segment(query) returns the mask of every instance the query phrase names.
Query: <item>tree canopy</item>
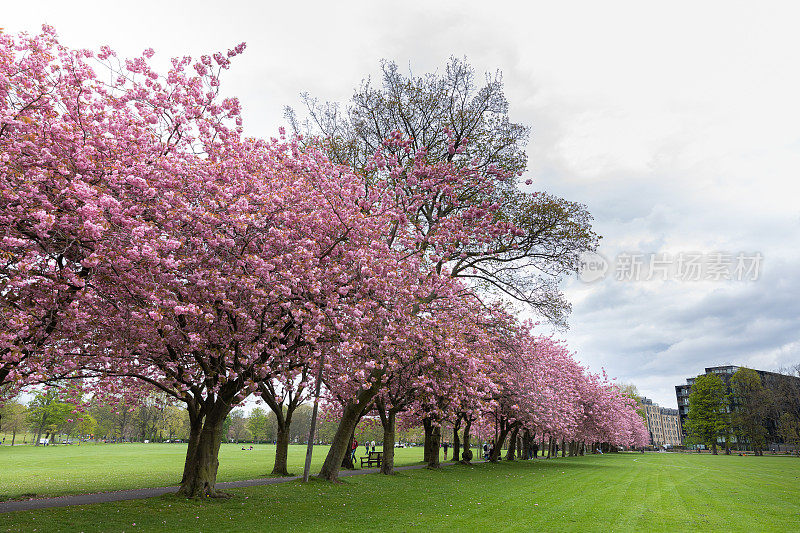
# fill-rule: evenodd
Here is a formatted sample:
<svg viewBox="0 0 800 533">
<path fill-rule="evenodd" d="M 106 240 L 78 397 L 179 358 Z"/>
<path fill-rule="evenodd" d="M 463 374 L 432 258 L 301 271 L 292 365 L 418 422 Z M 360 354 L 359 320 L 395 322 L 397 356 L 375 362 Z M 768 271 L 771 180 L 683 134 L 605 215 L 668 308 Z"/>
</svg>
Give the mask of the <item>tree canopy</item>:
<svg viewBox="0 0 800 533">
<path fill-rule="evenodd" d="M 165 408 L 178 401 L 188 410 L 188 446 L 180 492 L 189 497 L 215 496 L 220 443 L 236 421 L 230 412 L 250 395 L 265 395 L 274 412 L 321 379 L 325 404 L 342 415 L 321 475 L 335 481 L 358 420 L 372 411 L 418 418 L 431 436 L 453 416 L 480 424 L 500 415 L 511 436 L 518 429 L 574 439 L 638 446 L 646 436 L 632 401 L 580 365 L 562 343 L 541 334 L 485 288 L 526 302 L 560 325 L 568 306 L 556 289 L 559 276 L 577 269 L 577 255 L 597 245 L 585 207 L 541 193 L 522 192 L 515 180 L 525 161 L 521 146 L 527 130 L 509 122 L 499 77 L 476 91 L 468 67 L 451 61 L 444 81 L 432 75 L 406 84 L 395 68 L 385 64 L 389 99 L 365 86 L 361 101 L 385 115 L 376 127 L 354 123 L 355 157 L 344 161 L 333 147 L 335 136 L 306 141 L 284 134 L 269 140 L 245 137 L 239 101 L 219 95 L 220 77 L 245 45 L 221 53 L 174 59 L 165 74 L 152 67 L 153 50 L 131 59 L 119 59 L 111 49 L 73 50 L 60 44 L 50 27 L 37 36 L 0 34 L 0 282 L 0 384 L 12 388 L 66 379 L 77 398 L 84 389 L 95 402 L 134 406 L 158 392 Z M 139 410 L 143 435 L 152 424 L 152 412 Z M 247 428 L 255 438 L 264 429 L 256 423 Z M 440 96 L 445 93 L 444 107 L 427 99 Z"/>
<path fill-rule="evenodd" d="M 726 436 L 730 426 L 729 407 L 725 384 L 716 374 L 710 373 L 697 376 L 692 386 L 689 398 L 689 409 L 686 424 L 687 434 L 698 443 L 704 444 L 712 449 L 715 455 L 717 451 L 717 441 Z"/>
</svg>

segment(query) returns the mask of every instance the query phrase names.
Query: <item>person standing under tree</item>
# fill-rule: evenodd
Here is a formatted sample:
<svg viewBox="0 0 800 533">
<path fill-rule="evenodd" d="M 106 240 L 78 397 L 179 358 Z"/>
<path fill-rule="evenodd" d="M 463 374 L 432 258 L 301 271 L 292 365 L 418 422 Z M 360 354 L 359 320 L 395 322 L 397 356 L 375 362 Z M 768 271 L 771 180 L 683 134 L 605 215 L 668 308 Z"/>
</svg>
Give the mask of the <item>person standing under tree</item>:
<svg viewBox="0 0 800 533">
<path fill-rule="evenodd" d="M 444 459 L 447 460 L 448 446 L 449 446 L 447 442 L 445 442 L 442 444 L 444 455 Z"/>
</svg>

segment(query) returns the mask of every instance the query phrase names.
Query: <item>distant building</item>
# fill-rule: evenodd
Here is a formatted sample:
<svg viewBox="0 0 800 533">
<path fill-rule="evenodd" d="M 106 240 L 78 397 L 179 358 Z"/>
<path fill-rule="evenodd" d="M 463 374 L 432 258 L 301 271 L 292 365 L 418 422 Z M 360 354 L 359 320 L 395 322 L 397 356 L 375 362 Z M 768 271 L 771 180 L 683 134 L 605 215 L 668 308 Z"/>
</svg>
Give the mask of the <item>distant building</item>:
<svg viewBox="0 0 800 533">
<path fill-rule="evenodd" d="M 640 403 L 641 407 L 644 411 L 646 425 L 651 437 L 651 444 L 662 447 L 669 447 L 681 445 L 682 441 L 681 429 L 679 415 L 677 409 L 664 408 L 652 402 L 652 400 L 645 398 L 641 398 Z"/>
<path fill-rule="evenodd" d="M 787 394 L 787 390 L 792 394 L 796 394 L 800 389 L 800 377 L 786 375 L 773 372 L 752 369 L 758 373 L 764 387 L 773 391 L 779 396 Z M 680 427 L 684 429 L 689 407 L 689 396 L 696 377 L 686 379 L 686 384 L 675 386 L 678 408 Z M 717 374 L 725 385 L 727 394 L 731 393 L 730 379 L 741 367 L 733 365 L 722 366 L 705 368 L 705 374 Z M 768 433 L 768 440 L 772 443 L 771 447 L 775 448 L 775 443 L 782 442 L 778 435 L 776 419 L 767 419 L 766 426 Z M 732 402 L 729 408 L 729 412 L 737 407 Z M 682 429 L 682 438 L 686 438 L 686 432 Z"/>
</svg>

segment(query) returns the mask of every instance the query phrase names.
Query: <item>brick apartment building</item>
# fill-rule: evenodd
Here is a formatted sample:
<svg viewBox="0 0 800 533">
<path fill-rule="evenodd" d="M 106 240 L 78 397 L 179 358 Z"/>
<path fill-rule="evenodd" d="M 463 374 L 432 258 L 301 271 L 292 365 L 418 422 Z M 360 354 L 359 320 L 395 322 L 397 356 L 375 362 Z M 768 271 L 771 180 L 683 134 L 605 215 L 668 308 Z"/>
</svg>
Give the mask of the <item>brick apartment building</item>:
<svg viewBox="0 0 800 533">
<path fill-rule="evenodd" d="M 680 446 L 682 442 L 682 437 L 679 414 L 678 410 L 674 409 L 660 407 L 649 399 L 645 398 L 640 398 L 640 405 L 644 412 L 646 425 L 651 437 L 651 442 L 654 446 L 665 447 Z"/>
</svg>

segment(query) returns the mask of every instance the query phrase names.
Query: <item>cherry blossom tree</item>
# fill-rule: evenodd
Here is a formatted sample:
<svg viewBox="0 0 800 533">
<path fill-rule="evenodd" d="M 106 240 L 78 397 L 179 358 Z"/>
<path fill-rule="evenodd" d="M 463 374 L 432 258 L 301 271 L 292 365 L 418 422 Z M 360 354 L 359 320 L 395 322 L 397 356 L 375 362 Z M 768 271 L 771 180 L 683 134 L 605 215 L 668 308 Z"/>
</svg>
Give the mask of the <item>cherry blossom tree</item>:
<svg viewBox="0 0 800 533">
<path fill-rule="evenodd" d="M 319 371 L 328 405 L 336 405 L 342 417 L 319 476 L 335 481 L 357 425 L 363 415 L 375 411 L 383 424 L 386 455 L 383 471 L 391 474 L 396 417 L 422 419 L 426 429 L 426 459 L 437 467 L 440 426 L 446 420 L 465 421 L 465 447 L 472 423 L 486 426 L 493 416 L 500 427 L 493 460 L 508 437 L 512 459 L 519 430 L 555 438 L 622 443 L 636 442 L 642 435 L 629 403 L 602 378 L 586 373 L 562 344 L 538 335 L 493 301 L 492 291 L 529 304 L 557 324 L 568 307 L 557 292 L 557 276 L 577 268 L 576 255 L 597 245 L 585 207 L 546 195 L 515 190 L 516 169 L 476 156 L 480 151 L 462 131 L 442 129 L 431 148 L 394 131 L 356 172 L 296 138 L 252 139 L 242 134 L 239 102 L 220 95 L 220 75 L 244 46 L 198 59 L 177 58 L 164 76 L 151 67 L 152 49 L 133 59 L 121 60 L 107 47 L 96 53 L 62 47 L 47 26 L 39 36 L 0 34 L 0 303 L 0 386 L 18 387 L 38 381 L 72 377 L 100 399 L 143 397 L 155 390 L 187 405 L 190 433 L 180 492 L 189 497 L 214 496 L 219 450 L 225 416 L 252 393 L 260 394 L 283 422 L 274 471 L 285 475 L 290 417 Z M 511 150 L 505 159 L 519 163 L 519 152 Z"/>
<path fill-rule="evenodd" d="M 19 386 L 70 371 L 74 366 L 57 341 L 65 328 L 80 336 L 82 328 L 65 325 L 75 320 L 75 310 L 80 308 L 100 258 L 114 241 L 108 230 L 116 226 L 134 227 L 139 223 L 107 184 L 110 176 L 132 161 L 155 159 L 158 155 L 152 144 L 139 141 L 157 133 L 139 117 L 110 105 L 86 60 L 90 52 L 68 50 L 59 44 L 52 28 L 45 26 L 40 36 L 0 34 L 0 264 L 0 386 Z"/>
<path fill-rule="evenodd" d="M 4 375 L 17 383 L 21 360 L 48 357 L 66 371 L 77 371 L 95 387 L 153 387 L 187 404 L 191 428 L 181 492 L 189 496 L 214 495 L 222 422 L 229 411 L 257 388 L 257 383 L 290 369 L 297 353 L 313 354 L 317 340 L 326 335 L 336 338 L 340 351 L 347 351 L 349 301 L 370 302 L 365 293 L 378 291 L 384 278 L 380 254 L 391 255 L 384 241 L 374 243 L 373 231 L 389 225 L 362 207 L 365 188 L 359 176 L 343 172 L 318 152 L 304 150 L 282 138 L 269 142 L 241 137 L 238 101 L 219 96 L 219 75 L 244 46 L 194 62 L 189 58 L 175 59 L 165 77 L 150 67 L 151 50 L 136 59 L 120 61 L 108 47 L 96 54 L 62 48 L 49 28 L 42 37 L 5 42 L 5 51 L 16 46 L 21 54 L 47 48 L 33 67 L 56 80 L 51 88 L 36 79 L 8 92 L 3 118 L 4 168 L 3 211 L 10 234 L 3 237 L 11 259 L 4 272 L 4 323 L 18 326 L 3 338 Z M 4 55 L 5 72 L 16 67 L 11 50 Z M 19 190 L 33 192 L 21 199 L 12 195 Z M 40 379 L 57 368 L 39 371 Z M 53 100 L 49 108 L 39 102 Z"/>
<path fill-rule="evenodd" d="M 139 379 L 187 403 L 191 428 L 182 492 L 190 496 L 214 493 L 221 424 L 228 412 L 257 388 L 257 383 L 277 377 L 299 363 L 297 358 L 315 353 L 319 339 L 331 334 L 339 340 L 338 350 L 348 352 L 349 323 L 348 293 L 367 289 L 362 284 L 379 285 L 381 278 L 366 274 L 362 266 L 376 266 L 376 248 L 367 236 L 370 225 L 352 195 L 359 190 L 336 173 L 328 174 L 312 158 L 298 163 L 289 149 L 246 141 L 237 147 L 241 154 L 192 162 L 187 168 L 171 169 L 170 179 L 177 175 L 188 181 L 171 187 L 152 208 L 152 222 L 146 233 L 130 234 L 121 255 L 110 259 L 108 269 L 102 268 L 91 310 L 93 316 L 102 318 L 92 352 L 96 373 Z M 159 178 L 149 175 L 150 186 Z M 225 150 L 235 149 L 231 140 Z"/>
</svg>

